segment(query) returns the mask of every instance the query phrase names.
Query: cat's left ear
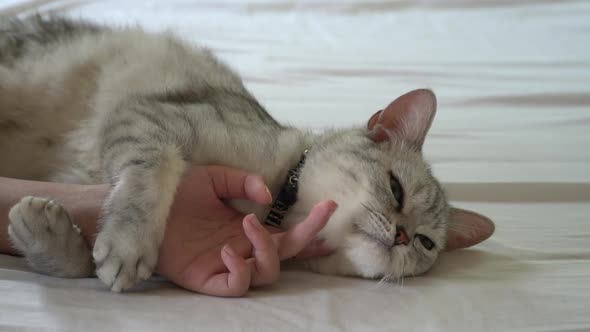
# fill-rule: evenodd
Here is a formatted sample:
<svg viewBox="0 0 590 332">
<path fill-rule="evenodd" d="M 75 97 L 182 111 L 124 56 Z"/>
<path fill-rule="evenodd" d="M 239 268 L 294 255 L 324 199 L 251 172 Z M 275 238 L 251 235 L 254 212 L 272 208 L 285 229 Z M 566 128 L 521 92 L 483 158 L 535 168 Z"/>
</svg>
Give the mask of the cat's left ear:
<svg viewBox="0 0 590 332">
<path fill-rule="evenodd" d="M 450 218 L 449 220 L 446 249 L 448 251 L 473 246 L 489 238 L 493 233 L 495 229 L 494 223 L 487 217 L 471 211 L 455 208 L 451 208 Z"/>
<path fill-rule="evenodd" d="M 368 127 L 371 139 L 376 142 L 382 142 L 387 140 L 394 136 L 412 144 L 419 150 L 421 150 L 426 135 L 433 121 L 436 111 L 436 97 L 432 91 L 424 89 L 412 91 L 403 95 L 392 102 L 389 106 L 373 115 L 368 122 Z"/>
</svg>

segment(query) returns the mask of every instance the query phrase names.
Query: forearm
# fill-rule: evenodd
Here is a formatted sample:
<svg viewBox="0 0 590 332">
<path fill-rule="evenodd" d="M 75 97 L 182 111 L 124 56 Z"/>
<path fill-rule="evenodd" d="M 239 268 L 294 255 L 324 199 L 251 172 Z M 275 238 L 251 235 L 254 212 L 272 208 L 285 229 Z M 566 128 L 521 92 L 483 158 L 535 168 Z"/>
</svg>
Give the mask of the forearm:
<svg viewBox="0 0 590 332">
<path fill-rule="evenodd" d="M 81 229 L 86 241 L 90 244 L 94 243 L 94 238 L 97 231 L 97 223 L 99 216 L 101 207 L 108 189 L 108 185 L 78 185 L 44 182 L 20 180 L 0 177 L 0 253 L 11 254 L 16 254 L 8 238 L 7 229 L 9 221 L 8 214 L 10 208 L 25 196 L 35 196 L 51 198 L 62 204 L 69 213 L 73 220 Z"/>
</svg>

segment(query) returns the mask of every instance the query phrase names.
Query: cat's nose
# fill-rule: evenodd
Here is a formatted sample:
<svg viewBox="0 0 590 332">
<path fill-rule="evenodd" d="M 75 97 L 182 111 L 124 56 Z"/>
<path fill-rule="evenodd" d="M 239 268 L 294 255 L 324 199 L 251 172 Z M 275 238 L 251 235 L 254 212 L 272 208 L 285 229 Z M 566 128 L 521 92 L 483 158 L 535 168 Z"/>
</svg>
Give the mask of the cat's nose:
<svg viewBox="0 0 590 332">
<path fill-rule="evenodd" d="M 409 243 L 409 239 L 404 227 L 399 226 L 399 227 L 396 228 L 396 234 L 395 236 L 394 245 L 408 245 Z"/>
</svg>

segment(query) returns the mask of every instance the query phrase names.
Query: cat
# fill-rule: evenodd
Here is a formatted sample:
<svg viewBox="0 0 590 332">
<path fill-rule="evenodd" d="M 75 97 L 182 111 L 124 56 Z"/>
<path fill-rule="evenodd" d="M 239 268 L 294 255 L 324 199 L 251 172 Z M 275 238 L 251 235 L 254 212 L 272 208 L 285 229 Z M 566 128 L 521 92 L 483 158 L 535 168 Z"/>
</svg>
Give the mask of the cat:
<svg viewBox="0 0 590 332">
<path fill-rule="evenodd" d="M 10 210 L 9 237 L 35 271 L 58 276 L 83 277 L 95 274 L 114 291 L 126 290 L 150 276 L 155 268 L 169 210 L 177 187 L 189 165 L 215 164 L 239 168 L 262 175 L 274 197 L 281 196 L 286 185 L 296 186 L 291 202 L 273 209 L 244 201 L 231 201 L 232 205 L 244 213 L 255 213 L 260 220 L 269 219 L 287 228 L 302 220 L 317 202 L 327 199 L 335 200 L 340 206 L 320 234 L 335 251 L 332 255 L 308 260 L 308 268 L 320 273 L 387 279 L 420 274 L 430 269 L 442 250 L 471 246 L 488 238 L 495 228 L 489 219 L 476 213 L 451 207 L 440 184 L 433 175 L 421 152 L 423 144 L 436 112 L 436 97 L 431 90 L 414 90 L 396 99 L 387 107 L 371 116 L 366 125 L 344 129 L 332 129 L 319 133 L 286 126 L 273 119 L 245 87 L 240 77 L 214 56 L 209 50 L 190 45 L 169 34 L 149 34 L 138 28 L 113 28 L 63 18 L 34 16 L 26 19 L 0 21 L 0 151 L 3 160 L 0 164 L 0 175 L 16 178 L 82 184 L 110 183 L 112 188 L 104 206 L 104 219 L 93 250 L 88 249 L 61 205 L 49 198 L 25 197 Z M 47 225 L 48 217 L 64 231 L 36 232 L 40 225 Z"/>
</svg>

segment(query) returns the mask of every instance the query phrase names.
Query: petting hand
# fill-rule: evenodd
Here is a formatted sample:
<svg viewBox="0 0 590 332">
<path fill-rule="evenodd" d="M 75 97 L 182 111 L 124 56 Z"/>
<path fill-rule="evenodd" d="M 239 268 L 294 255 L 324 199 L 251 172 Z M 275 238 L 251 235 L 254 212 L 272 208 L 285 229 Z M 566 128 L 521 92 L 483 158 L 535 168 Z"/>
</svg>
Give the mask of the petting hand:
<svg viewBox="0 0 590 332">
<path fill-rule="evenodd" d="M 261 177 L 237 170 L 218 166 L 193 167 L 183 180 L 178 190 L 168 220 L 165 237 L 161 246 L 157 272 L 184 288 L 206 294 L 218 296 L 243 296 L 251 286 L 259 286 L 271 284 L 278 279 L 280 270 L 280 261 L 295 256 L 306 257 L 327 255 L 331 251 L 319 241 L 314 240 L 317 234 L 325 225 L 336 208 L 335 202 L 327 201 L 319 203 L 305 220 L 287 232 L 282 232 L 269 226 L 262 226 L 254 215 L 244 216 L 224 203 L 223 199 L 248 199 L 260 204 L 270 204 L 273 200 Z"/>
</svg>

